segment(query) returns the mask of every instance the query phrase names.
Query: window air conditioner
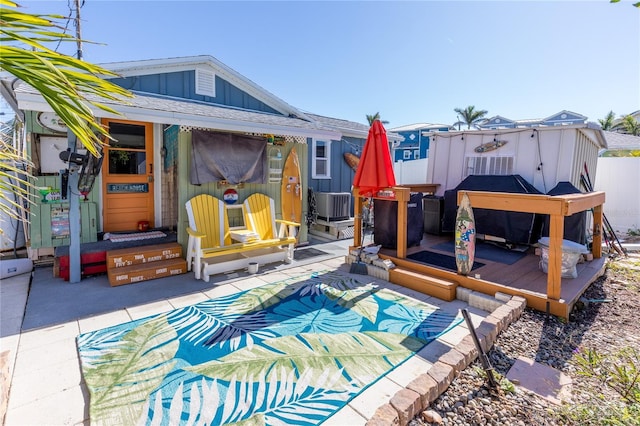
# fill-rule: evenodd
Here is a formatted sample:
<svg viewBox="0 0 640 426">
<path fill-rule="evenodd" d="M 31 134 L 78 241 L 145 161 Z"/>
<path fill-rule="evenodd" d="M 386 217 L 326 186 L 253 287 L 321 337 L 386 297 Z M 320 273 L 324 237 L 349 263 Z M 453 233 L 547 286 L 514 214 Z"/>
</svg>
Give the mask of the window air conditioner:
<svg viewBox="0 0 640 426">
<path fill-rule="evenodd" d="M 330 221 L 346 220 L 350 218 L 351 193 L 316 193 L 315 195 L 316 199 L 318 218 L 323 220 Z"/>
</svg>

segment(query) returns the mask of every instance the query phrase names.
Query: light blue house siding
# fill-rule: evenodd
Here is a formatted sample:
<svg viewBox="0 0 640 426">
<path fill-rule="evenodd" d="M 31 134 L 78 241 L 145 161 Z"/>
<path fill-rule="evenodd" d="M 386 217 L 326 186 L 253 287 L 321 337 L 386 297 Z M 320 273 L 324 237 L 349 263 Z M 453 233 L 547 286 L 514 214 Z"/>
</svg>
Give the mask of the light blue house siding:
<svg viewBox="0 0 640 426">
<path fill-rule="evenodd" d="M 351 137 L 343 137 L 343 141 L 331 141 L 330 150 L 330 165 L 329 167 L 330 173 L 329 177 L 320 179 L 311 177 L 309 180 L 309 187 L 315 192 L 351 192 L 355 172 L 346 163 L 344 156 L 345 153 L 351 153 L 359 157 L 361 155 L 365 140 Z M 309 170 L 312 170 L 313 155 L 309 155 Z M 313 147 L 311 139 L 307 142 L 311 148 Z"/>
<path fill-rule="evenodd" d="M 480 128 L 484 129 L 515 128 L 517 127 L 517 123 L 513 120 L 507 119 L 501 116 L 496 116 L 492 118 L 479 125 Z M 522 125 L 526 125 L 525 126 L 529 123 Z"/>
<path fill-rule="evenodd" d="M 330 150 L 330 178 L 317 179 L 312 176 L 313 148 L 312 140 L 308 140 L 308 144 L 310 148 L 310 155 L 308 156 L 310 176 L 309 181 L 309 188 L 315 193 L 321 192 L 330 193 L 352 193 L 352 188 L 355 172 L 346 162 L 344 158 L 344 153 L 351 153 L 355 155 L 360 156 L 365 143 L 365 139 L 350 137 L 343 137 L 341 141 L 331 141 Z M 350 208 L 350 215 L 353 216 L 353 199 Z"/>
<path fill-rule="evenodd" d="M 282 115 L 277 111 L 216 75 L 215 80 L 215 97 L 200 95 L 195 92 L 195 85 L 196 74 L 194 70 L 186 71 L 165 73 L 121 78 L 109 79 L 113 83 L 132 91 L 151 93 L 183 99 L 198 101 L 210 104 L 221 105 L 274 114 Z"/>
<path fill-rule="evenodd" d="M 512 120 L 499 115 L 495 116 L 484 121 L 478 125 L 478 128 L 483 129 L 492 129 L 525 128 L 544 126 L 557 126 L 579 124 L 583 124 L 587 122 L 587 117 L 567 110 L 563 110 L 548 117 L 543 119 Z"/>
</svg>

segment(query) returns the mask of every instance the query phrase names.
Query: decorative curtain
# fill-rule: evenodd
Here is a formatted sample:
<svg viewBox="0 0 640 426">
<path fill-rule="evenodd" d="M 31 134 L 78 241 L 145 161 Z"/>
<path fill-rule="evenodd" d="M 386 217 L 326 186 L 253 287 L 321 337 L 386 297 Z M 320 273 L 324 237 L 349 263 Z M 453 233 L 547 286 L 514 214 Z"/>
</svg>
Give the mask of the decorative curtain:
<svg viewBox="0 0 640 426">
<path fill-rule="evenodd" d="M 266 168 L 267 154 L 266 148 L 267 144 L 266 138 L 229 133 L 216 132 L 192 129 L 192 159 L 190 173 L 190 184 L 198 185 L 211 182 L 226 181 L 231 184 L 249 183 L 266 184 L 267 180 Z"/>
</svg>

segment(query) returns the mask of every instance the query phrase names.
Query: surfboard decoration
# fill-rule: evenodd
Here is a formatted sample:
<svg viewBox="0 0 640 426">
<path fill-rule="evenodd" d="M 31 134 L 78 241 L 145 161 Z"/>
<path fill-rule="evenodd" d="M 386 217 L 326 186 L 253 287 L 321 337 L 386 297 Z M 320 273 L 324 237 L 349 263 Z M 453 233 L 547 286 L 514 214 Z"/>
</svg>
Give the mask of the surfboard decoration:
<svg viewBox="0 0 640 426">
<path fill-rule="evenodd" d="M 352 153 L 347 152 L 343 154 L 344 159 L 347 164 L 355 171 L 356 171 L 360 161 L 360 157 L 359 157 Z"/>
<path fill-rule="evenodd" d="M 475 252 L 475 222 L 473 212 L 468 195 L 465 192 L 457 211 L 455 233 L 455 256 L 458 273 L 462 275 L 468 275 L 471 271 L 474 262 Z"/>
<path fill-rule="evenodd" d="M 494 140 L 494 141 L 482 144 L 476 147 L 474 150 L 477 153 L 482 153 L 492 151 L 497 149 L 507 144 L 509 142 L 505 140 Z"/>
<path fill-rule="evenodd" d="M 298 155 L 294 146 L 290 152 L 286 160 L 284 165 L 281 186 L 281 199 L 282 217 L 285 220 L 301 223 L 303 193 L 302 188 L 301 175 Z"/>
</svg>

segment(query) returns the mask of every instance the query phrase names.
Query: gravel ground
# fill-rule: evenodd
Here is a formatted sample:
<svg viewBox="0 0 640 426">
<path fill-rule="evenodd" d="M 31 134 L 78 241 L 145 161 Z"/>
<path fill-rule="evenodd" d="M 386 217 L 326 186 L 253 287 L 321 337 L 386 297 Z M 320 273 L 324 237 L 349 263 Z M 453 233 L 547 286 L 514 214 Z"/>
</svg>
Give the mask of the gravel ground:
<svg viewBox="0 0 640 426">
<path fill-rule="evenodd" d="M 618 366 L 636 366 L 636 375 L 640 376 L 640 330 L 638 314 L 640 307 L 640 252 L 633 252 L 627 257 L 610 258 L 605 274 L 592 284 L 583 296 L 587 299 L 607 299 L 607 302 L 580 304 L 573 311 L 569 322 L 527 308 L 521 318 L 501 333 L 488 355 L 498 377 L 505 376 L 518 357 L 523 356 L 560 370 L 572 379 L 570 402 L 559 406 L 503 380 L 499 391 L 492 391 L 488 385 L 485 374 L 478 360 L 462 372 L 445 392 L 426 410 L 410 422 L 410 426 L 435 425 L 599 425 L 640 425 L 640 404 L 626 405 L 618 392 L 602 381 L 580 373 L 578 357 L 590 348 L 603 355 L 618 355 L 620 350 L 631 348 L 635 350 L 628 362 L 617 362 Z M 625 407 L 633 412 L 626 417 L 620 414 Z M 638 397 L 640 399 L 640 377 L 637 378 Z"/>
</svg>

